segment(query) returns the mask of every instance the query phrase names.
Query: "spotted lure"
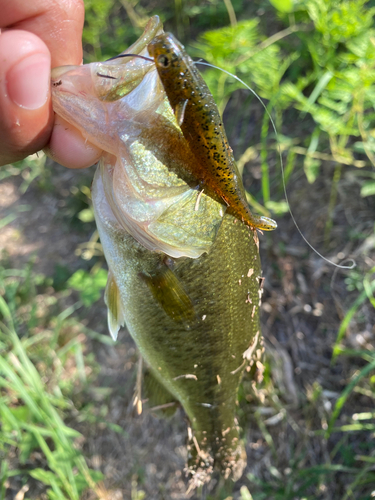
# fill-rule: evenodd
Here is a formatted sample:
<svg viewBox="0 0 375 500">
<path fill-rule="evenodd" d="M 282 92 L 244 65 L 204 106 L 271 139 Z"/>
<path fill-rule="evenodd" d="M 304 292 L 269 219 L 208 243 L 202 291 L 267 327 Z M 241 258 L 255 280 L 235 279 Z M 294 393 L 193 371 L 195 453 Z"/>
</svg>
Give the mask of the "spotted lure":
<svg viewBox="0 0 375 500">
<path fill-rule="evenodd" d="M 228 207 L 228 211 L 253 228 L 264 230 L 274 230 L 277 226 L 276 222 L 269 218 L 252 214 L 247 203 L 244 189 L 224 128 L 217 106 L 207 86 L 193 62 L 177 39 L 171 33 L 163 33 L 152 40 L 148 46 L 148 52 L 154 60 L 158 73 L 175 114 L 178 123 L 196 159 L 193 168 L 193 175 L 205 186 L 225 202 Z"/>
</svg>

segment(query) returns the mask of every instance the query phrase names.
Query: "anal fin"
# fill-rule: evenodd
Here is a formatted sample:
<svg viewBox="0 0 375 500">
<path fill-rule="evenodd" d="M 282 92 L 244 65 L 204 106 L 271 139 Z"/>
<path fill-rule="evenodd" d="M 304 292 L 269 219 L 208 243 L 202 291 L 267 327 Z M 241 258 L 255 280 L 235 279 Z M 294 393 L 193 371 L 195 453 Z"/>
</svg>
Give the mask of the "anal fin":
<svg viewBox="0 0 375 500">
<path fill-rule="evenodd" d="M 154 375 L 150 369 L 146 369 L 144 373 L 143 384 L 145 397 L 148 402 L 148 407 L 149 411 L 163 417 L 167 418 L 173 415 L 179 406 L 179 403 L 176 399 L 161 383 Z"/>
</svg>

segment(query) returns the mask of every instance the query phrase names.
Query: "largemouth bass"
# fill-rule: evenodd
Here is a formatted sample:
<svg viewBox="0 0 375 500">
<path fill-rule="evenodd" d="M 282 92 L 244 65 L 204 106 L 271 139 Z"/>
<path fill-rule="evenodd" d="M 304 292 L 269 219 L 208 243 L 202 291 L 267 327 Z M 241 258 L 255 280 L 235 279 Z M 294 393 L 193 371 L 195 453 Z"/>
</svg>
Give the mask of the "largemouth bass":
<svg viewBox="0 0 375 500">
<path fill-rule="evenodd" d="M 245 367 L 256 366 L 261 354 L 261 336 L 259 326 L 259 306 L 262 292 L 258 237 L 256 231 L 236 218 L 223 201 L 200 190 L 200 182 L 193 173 L 197 158 L 177 121 L 155 66 L 152 62 L 137 58 L 125 58 L 80 67 L 58 68 L 52 72 L 53 105 L 56 112 L 80 130 L 85 138 L 104 151 L 92 184 L 92 198 L 97 225 L 109 269 L 109 275 L 105 298 L 108 308 L 108 323 L 111 334 L 115 339 L 121 325 L 126 324 L 152 374 L 183 408 L 189 418 L 191 429 L 188 434 L 190 484 L 192 488 L 208 482 L 214 469 L 235 480 L 240 477 L 246 464 L 246 456 L 235 415 L 238 387 Z M 162 25 L 156 16 L 149 21 L 143 35 L 127 52 L 149 56 L 146 48 L 155 37 L 162 34 Z"/>
</svg>

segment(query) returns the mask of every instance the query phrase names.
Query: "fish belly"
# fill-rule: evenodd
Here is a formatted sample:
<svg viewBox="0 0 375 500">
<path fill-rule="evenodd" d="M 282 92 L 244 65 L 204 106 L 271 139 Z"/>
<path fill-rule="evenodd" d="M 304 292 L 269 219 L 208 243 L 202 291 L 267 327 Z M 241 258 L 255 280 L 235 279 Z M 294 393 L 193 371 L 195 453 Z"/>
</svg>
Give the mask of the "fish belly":
<svg viewBox="0 0 375 500">
<path fill-rule="evenodd" d="M 259 246 L 257 233 L 230 215 L 226 213 L 211 250 L 197 259 L 185 257 L 174 259 L 146 249 L 120 227 L 106 202 L 99 168 L 93 182 L 93 200 L 97 223 L 106 258 L 119 290 L 125 322 L 143 357 L 155 376 L 181 404 L 189 419 L 191 427 L 189 434 L 189 469 L 197 486 L 208 480 L 213 470 L 217 469 L 227 477 L 239 479 L 246 463 L 246 456 L 240 441 L 236 417 L 237 391 L 244 368 L 253 364 L 260 352 L 259 304 L 261 296 Z M 166 280 L 157 279 L 163 269 L 174 278 Z M 174 297 L 182 296 L 188 299 L 174 302 Z"/>
</svg>

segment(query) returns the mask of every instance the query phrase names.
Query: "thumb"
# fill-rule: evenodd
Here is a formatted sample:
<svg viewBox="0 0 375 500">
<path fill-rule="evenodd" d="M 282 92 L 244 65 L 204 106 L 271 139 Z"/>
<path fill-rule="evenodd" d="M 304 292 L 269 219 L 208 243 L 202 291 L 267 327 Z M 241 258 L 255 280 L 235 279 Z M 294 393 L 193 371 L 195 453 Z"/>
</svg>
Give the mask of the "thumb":
<svg viewBox="0 0 375 500">
<path fill-rule="evenodd" d="M 53 123 L 53 116 L 50 95 L 50 74 L 51 58 L 49 50 L 43 41 L 31 32 L 15 30 L 1 32 L 0 38 L 0 165 L 17 161 L 43 148 L 49 140 Z"/>
</svg>

